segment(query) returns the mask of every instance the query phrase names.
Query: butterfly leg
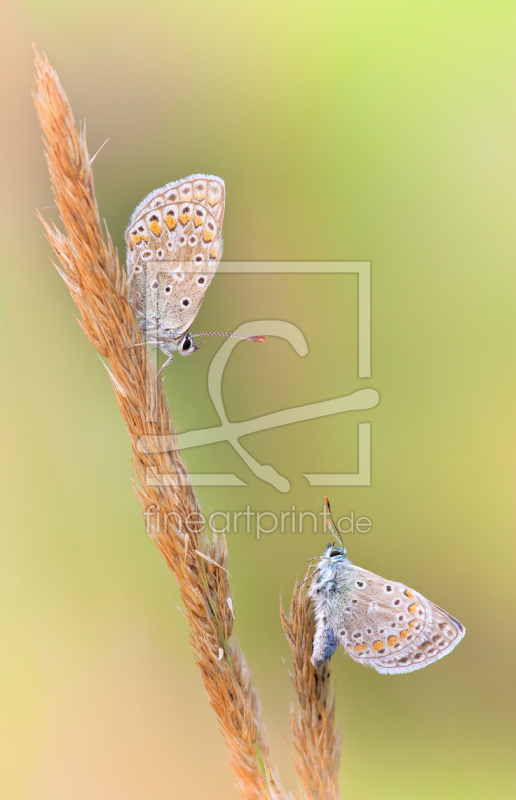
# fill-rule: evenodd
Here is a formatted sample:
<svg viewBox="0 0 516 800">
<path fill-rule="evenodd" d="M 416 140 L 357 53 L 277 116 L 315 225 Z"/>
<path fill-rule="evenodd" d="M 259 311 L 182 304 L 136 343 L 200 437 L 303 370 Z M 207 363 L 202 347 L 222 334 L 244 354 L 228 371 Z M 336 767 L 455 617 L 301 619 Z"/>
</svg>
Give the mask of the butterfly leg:
<svg viewBox="0 0 516 800">
<path fill-rule="evenodd" d="M 151 344 L 154 344 L 159 345 L 159 342 L 157 341 L 146 340 L 146 341 L 142 343 L 138 343 L 126 346 L 127 349 L 135 347 L 144 346 Z M 156 349 L 158 348 L 153 348 Z M 167 354 L 168 356 L 168 351 Z"/>
<path fill-rule="evenodd" d="M 157 381 L 161 374 L 172 361 L 173 359 L 173 353 L 172 353 L 163 346 L 159 346 L 159 348 L 164 354 L 168 356 L 167 360 L 160 369 L 157 374 L 156 379 Z"/>
<path fill-rule="evenodd" d="M 313 653 L 311 659 L 311 663 L 317 668 L 321 667 L 324 663 L 332 657 L 337 648 L 338 644 L 335 634 L 330 628 L 324 626 L 320 623 L 318 623 L 314 639 Z"/>
</svg>

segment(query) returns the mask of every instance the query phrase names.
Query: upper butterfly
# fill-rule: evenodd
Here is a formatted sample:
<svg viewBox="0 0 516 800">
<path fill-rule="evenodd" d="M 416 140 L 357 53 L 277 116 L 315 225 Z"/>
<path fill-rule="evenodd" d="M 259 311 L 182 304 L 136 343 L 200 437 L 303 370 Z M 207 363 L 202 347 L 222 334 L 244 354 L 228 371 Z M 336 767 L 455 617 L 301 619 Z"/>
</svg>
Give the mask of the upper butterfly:
<svg viewBox="0 0 516 800">
<path fill-rule="evenodd" d="M 222 254 L 222 225 L 225 207 L 225 187 L 223 179 L 213 176 L 197 174 L 169 184 L 150 193 L 136 208 L 126 232 L 128 285 L 132 291 L 140 326 L 147 340 L 158 345 L 168 358 L 159 373 L 170 363 L 176 350 L 183 355 L 189 355 L 198 348 L 188 332 L 199 310 L 208 287 L 213 279 Z M 246 337 L 240 337 L 260 340 L 264 337 Z"/>
<path fill-rule="evenodd" d="M 314 606 L 316 626 L 311 662 L 316 667 L 320 667 L 333 655 L 339 643 L 354 660 L 375 668 L 379 673 L 390 674 L 407 673 L 424 667 L 451 652 L 465 634 L 465 628 L 460 622 L 417 592 L 396 581 L 390 581 L 354 565 L 348 559 L 340 536 L 341 546 L 328 544 L 316 569 L 310 591 Z"/>
</svg>

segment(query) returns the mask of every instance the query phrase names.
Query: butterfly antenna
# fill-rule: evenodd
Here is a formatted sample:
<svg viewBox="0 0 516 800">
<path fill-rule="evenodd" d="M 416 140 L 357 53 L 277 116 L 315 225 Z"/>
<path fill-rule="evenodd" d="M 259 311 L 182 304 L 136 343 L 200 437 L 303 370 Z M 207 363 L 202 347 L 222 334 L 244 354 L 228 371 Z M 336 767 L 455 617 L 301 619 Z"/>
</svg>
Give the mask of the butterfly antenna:
<svg viewBox="0 0 516 800">
<path fill-rule="evenodd" d="M 192 334 L 194 336 L 220 336 L 228 338 L 235 338 L 243 340 L 262 342 L 268 337 L 260 335 L 244 335 L 232 333 L 208 332 Z"/>
<path fill-rule="evenodd" d="M 340 541 L 343 548 L 344 546 L 343 540 L 338 532 L 337 534 L 338 529 L 334 521 L 331 511 L 329 500 L 327 496 L 325 496 L 325 499 L 328 511 L 333 527 L 328 520 L 326 520 L 327 526 L 328 524 L 329 529 L 336 539 Z"/>
</svg>

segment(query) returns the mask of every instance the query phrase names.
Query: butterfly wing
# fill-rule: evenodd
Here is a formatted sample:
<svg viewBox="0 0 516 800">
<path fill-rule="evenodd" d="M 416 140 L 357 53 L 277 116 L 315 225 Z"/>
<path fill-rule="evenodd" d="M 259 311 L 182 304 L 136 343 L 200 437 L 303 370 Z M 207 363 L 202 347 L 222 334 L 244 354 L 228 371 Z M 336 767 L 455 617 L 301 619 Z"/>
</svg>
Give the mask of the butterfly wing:
<svg viewBox="0 0 516 800">
<path fill-rule="evenodd" d="M 135 210 L 126 233 L 128 278 L 133 289 L 135 307 L 150 338 L 170 342 L 177 340 L 189 329 L 199 310 L 207 289 L 213 278 L 222 254 L 222 226 L 225 204 L 225 189 L 223 180 L 214 176 L 194 175 L 160 188 L 149 194 Z"/>
<path fill-rule="evenodd" d="M 410 672 L 424 667 L 448 654 L 464 636 L 465 630 L 462 624 L 417 592 L 396 581 L 388 581 L 369 571 L 350 565 L 350 569 L 337 577 L 334 597 L 338 597 L 338 602 L 330 600 L 328 610 L 328 625 L 349 655 L 356 661 L 374 667 L 379 673 L 394 674 Z"/>
</svg>

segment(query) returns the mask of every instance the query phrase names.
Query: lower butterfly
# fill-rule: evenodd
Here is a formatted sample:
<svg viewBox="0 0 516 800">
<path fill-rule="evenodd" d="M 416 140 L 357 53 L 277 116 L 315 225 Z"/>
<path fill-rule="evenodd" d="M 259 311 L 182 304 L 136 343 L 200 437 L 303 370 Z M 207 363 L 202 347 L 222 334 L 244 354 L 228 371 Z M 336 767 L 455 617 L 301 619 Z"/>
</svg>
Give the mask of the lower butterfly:
<svg viewBox="0 0 516 800">
<path fill-rule="evenodd" d="M 340 544 L 327 546 L 316 568 L 310 590 L 314 606 L 316 625 L 311 663 L 318 668 L 331 658 L 340 643 L 344 649 L 355 661 L 372 667 L 382 674 L 407 673 L 424 667 L 450 653 L 465 635 L 465 628 L 460 622 L 417 592 L 396 581 L 390 581 L 352 564 L 347 558 L 342 539 L 337 536 L 335 523 L 331 526 L 328 521 L 329 528 Z M 326 497 L 327 507 L 331 517 L 329 502 Z"/>
<path fill-rule="evenodd" d="M 150 193 L 135 209 L 126 232 L 128 285 L 132 293 L 136 312 L 146 340 L 157 345 L 168 358 L 159 373 L 167 367 L 176 351 L 183 355 L 189 355 L 199 348 L 189 331 L 217 269 L 222 253 L 222 225 L 225 207 L 225 185 L 221 178 L 197 174 L 169 184 Z M 241 339 L 264 341 L 264 336 L 236 336 Z M 225 333 L 203 333 L 198 336 L 233 336 Z"/>
</svg>

